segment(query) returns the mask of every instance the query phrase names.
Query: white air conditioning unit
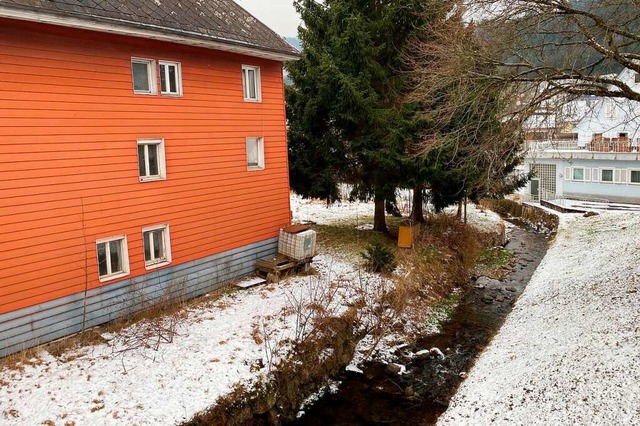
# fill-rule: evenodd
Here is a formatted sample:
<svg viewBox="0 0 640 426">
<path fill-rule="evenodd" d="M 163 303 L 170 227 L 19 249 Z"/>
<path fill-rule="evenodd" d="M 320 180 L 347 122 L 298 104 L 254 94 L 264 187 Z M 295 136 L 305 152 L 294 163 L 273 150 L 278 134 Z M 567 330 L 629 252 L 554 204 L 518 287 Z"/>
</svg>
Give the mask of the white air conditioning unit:
<svg viewBox="0 0 640 426">
<path fill-rule="evenodd" d="M 278 249 L 279 254 L 286 256 L 295 260 L 301 261 L 312 258 L 316 253 L 316 231 L 308 229 L 297 232 L 287 232 L 288 228 L 280 230 Z"/>
</svg>

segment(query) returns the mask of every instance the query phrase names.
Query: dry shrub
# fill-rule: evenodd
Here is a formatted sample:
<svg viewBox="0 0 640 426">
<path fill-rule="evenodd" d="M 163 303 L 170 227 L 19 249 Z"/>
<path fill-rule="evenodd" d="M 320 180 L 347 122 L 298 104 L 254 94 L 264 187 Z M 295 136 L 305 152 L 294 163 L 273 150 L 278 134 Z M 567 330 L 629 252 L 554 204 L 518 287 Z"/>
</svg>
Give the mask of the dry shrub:
<svg viewBox="0 0 640 426">
<path fill-rule="evenodd" d="M 483 247 L 483 235 L 474 228 L 461 222 L 456 216 L 445 214 L 431 215 L 427 220 L 426 224 L 419 236 L 419 241 L 423 246 L 431 244 L 437 248 L 444 251 L 445 256 L 454 258 L 460 263 L 455 272 L 452 277 L 460 282 L 466 282 L 469 272 L 475 263 Z M 448 262 L 455 264 L 456 262 Z"/>
<path fill-rule="evenodd" d="M 385 242 L 381 241 L 376 241 L 373 243 L 369 244 L 361 254 L 362 257 L 365 261 L 367 270 L 374 272 L 392 272 L 396 269 L 397 265 L 396 257 L 394 248 Z"/>
<path fill-rule="evenodd" d="M 394 289 L 385 296 L 385 301 L 394 312 L 393 321 L 386 325 L 390 328 L 402 327 L 405 332 L 416 335 L 422 332 L 424 327 L 430 323 L 431 309 L 435 307 L 457 287 L 467 283 L 477 260 L 488 238 L 474 228 L 463 223 L 453 215 L 442 214 L 430 216 L 414 238 L 414 249 L 404 250 L 398 252 L 402 272 L 396 277 Z"/>
</svg>

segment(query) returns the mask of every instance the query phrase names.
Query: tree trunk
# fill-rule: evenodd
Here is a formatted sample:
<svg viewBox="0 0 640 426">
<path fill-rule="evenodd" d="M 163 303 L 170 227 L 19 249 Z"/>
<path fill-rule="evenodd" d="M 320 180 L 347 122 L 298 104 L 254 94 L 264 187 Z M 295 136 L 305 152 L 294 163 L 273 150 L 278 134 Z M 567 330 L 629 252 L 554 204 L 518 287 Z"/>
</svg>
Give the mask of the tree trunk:
<svg viewBox="0 0 640 426">
<path fill-rule="evenodd" d="M 420 223 L 425 223 L 423 208 L 423 204 L 424 198 L 423 194 L 424 190 L 424 184 L 417 184 L 413 189 L 412 211 L 410 216 L 411 220 Z"/>
<path fill-rule="evenodd" d="M 458 207 L 456 215 L 457 218 L 461 220 L 462 218 L 463 198 L 458 201 Z"/>
<path fill-rule="evenodd" d="M 466 225 L 467 221 L 467 208 L 468 200 L 466 196 L 464 199 L 464 222 Z"/>
<path fill-rule="evenodd" d="M 376 194 L 374 197 L 375 210 L 374 215 L 374 230 L 381 232 L 387 232 L 385 213 L 385 202 L 384 198 Z"/>
</svg>

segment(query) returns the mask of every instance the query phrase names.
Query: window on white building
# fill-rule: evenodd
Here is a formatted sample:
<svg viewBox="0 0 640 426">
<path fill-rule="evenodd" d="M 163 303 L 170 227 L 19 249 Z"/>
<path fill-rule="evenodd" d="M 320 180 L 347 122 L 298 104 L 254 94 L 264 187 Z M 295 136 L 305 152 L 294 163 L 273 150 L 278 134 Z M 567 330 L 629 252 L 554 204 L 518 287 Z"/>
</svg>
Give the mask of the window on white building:
<svg viewBox="0 0 640 426">
<path fill-rule="evenodd" d="M 615 118 L 616 116 L 616 104 L 614 100 L 612 99 L 608 99 L 606 100 L 605 101 L 605 114 L 607 118 Z"/>
<path fill-rule="evenodd" d="M 600 180 L 603 182 L 613 182 L 614 180 L 614 173 L 613 169 L 601 169 L 600 172 Z"/>
<path fill-rule="evenodd" d="M 147 269 L 150 269 L 171 263 L 171 256 L 169 232 L 169 225 L 157 225 L 159 226 L 150 227 L 143 229 L 143 245 L 144 249 L 145 265 Z"/>
<path fill-rule="evenodd" d="M 584 181 L 585 179 L 584 168 L 573 168 L 572 171 L 572 180 L 577 181 Z"/>
<path fill-rule="evenodd" d="M 636 184 L 640 184 L 640 170 L 631 170 L 630 173 L 630 183 Z"/>
<path fill-rule="evenodd" d="M 139 139 L 137 142 L 139 169 L 139 177 L 141 182 L 160 180 L 166 179 L 165 164 L 164 139 Z"/>
<path fill-rule="evenodd" d="M 129 271 L 128 250 L 126 236 L 120 236 L 96 241 L 97 256 L 100 281 L 105 281 L 121 277 L 128 275 Z"/>
</svg>

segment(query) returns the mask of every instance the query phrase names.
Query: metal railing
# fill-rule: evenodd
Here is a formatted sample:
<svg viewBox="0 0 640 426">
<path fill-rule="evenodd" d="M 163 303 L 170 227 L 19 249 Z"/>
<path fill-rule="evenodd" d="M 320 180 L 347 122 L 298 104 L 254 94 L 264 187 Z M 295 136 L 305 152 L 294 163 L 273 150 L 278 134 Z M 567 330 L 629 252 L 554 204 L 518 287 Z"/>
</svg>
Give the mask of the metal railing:
<svg viewBox="0 0 640 426">
<path fill-rule="evenodd" d="M 546 140 L 542 141 L 528 141 L 526 144 L 526 149 L 529 151 L 538 151 L 561 150 L 585 150 L 587 146 L 580 146 L 577 141 L 563 141 Z"/>
<path fill-rule="evenodd" d="M 527 151 L 534 153 L 538 152 L 553 151 L 572 151 L 579 150 L 589 152 L 608 152 L 623 153 L 638 152 L 638 143 L 629 139 L 609 138 L 594 137 L 588 144 L 579 144 L 577 140 L 545 140 L 527 141 L 525 146 Z"/>
<path fill-rule="evenodd" d="M 609 204 L 610 200 L 602 198 L 585 196 L 557 194 L 557 193 L 543 189 L 540 189 L 538 195 L 526 194 L 521 194 L 522 201 L 525 202 L 539 203 L 541 201 L 553 201 L 561 205 L 566 205 L 569 201 L 573 201 L 598 203 Z"/>
</svg>

